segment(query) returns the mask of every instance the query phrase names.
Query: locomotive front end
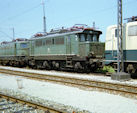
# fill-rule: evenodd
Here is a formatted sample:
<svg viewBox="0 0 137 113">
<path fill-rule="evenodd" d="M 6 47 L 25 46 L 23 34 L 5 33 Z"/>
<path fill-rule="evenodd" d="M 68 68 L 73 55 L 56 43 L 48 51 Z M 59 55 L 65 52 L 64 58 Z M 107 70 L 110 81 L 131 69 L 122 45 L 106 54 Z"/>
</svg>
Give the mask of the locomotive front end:
<svg viewBox="0 0 137 113">
<path fill-rule="evenodd" d="M 103 43 L 90 43 L 89 53 L 88 56 L 88 60 L 91 67 L 91 68 L 94 67 L 95 68 L 102 67 L 102 65 L 104 57 L 104 53 L 105 49 L 104 50 L 105 44 Z"/>
<path fill-rule="evenodd" d="M 86 65 L 89 67 L 87 68 L 91 70 L 89 71 L 95 71 L 97 68 L 102 67 L 102 63 L 104 58 L 105 44 L 106 43 L 99 42 L 99 37 L 102 33 L 103 32 L 90 28 L 85 29 L 82 33 L 79 33 L 79 52 L 80 56 L 82 56 L 86 58 Z"/>
</svg>

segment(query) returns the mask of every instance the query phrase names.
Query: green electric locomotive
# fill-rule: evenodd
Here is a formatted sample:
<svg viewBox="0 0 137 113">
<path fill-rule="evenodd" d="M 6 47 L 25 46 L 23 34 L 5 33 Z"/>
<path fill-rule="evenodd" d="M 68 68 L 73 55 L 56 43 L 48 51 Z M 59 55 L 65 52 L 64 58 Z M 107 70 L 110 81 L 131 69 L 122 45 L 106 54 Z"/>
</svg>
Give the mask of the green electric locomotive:
<svg viewBox="0 0 137 113">
<path fill-rule="evenodd" d="M 27 62 L 24 60 L 29 57 L 29 41 L 28 43 L 27 39 L 17 39 L 15 40 L 14 40 L 10 42 L 2 42 L 0 45 L 0 64 L 4 65 L 19 66 L 23 66 L 27 65 Z"/>
<path fill-rule="evenodd" d="M 97 30 L 94 29 L 84 25 L 76 25 L 68 29 L 63 28 L 54 30 L 53 29 L 48 33 L 45 34 L 41 33 L 37 34 L 28 40 L 17 40 L 10 42 L 6 43 L 2 43 L 0 46 L 0 63 L 4 65 L 21 66 L 26 66 L 26 65 L 34 68 L 51 69 L 55 69 L 60 70 L 65 69 L 69 69 L 77 71 L 81 70 L 82 71 L 94 71 L 98 68 L 102 66 L 102 64 L 104 56 L 104 47 L 105 47 L 104 43 L 99 42 L 99 37 L 102 33 L 101 31 Z"/>
<path fill-rule="evenodd" d="M 64 28 L 56 30 L 51 30 L 51 32 L 45 35 L 39 34 L 35 35 L 34 37 L 29 40 L 30 44 L 30 58 L 32 58 L 29 63 L 32 67 L 37 66 L 37 68 L 47 68 L 52 69 L 50 68 L 59 69 L 73 69 L 77 71 L 80 70 L 93 71 L 97 69 L 97 68 L 101 66 L 103 58 L 104 58 L 104 43 L 99 42 L 99 37 L 102 33 L 101 31 L 90 28 L 84 25 L 76 25 L 71 28 L 67 29 Z"/>
</svg>

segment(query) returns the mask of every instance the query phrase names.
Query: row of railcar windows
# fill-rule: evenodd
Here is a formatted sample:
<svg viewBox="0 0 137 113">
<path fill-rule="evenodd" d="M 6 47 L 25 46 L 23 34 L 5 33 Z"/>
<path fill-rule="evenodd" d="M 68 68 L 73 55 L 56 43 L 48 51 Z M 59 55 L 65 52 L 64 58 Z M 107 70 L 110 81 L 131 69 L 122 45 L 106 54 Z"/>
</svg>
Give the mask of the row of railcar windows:
<svg viewBox="0 0 137 113">
<path fill-rule="evenodd" d="M 64 37 L 60 37 L 56 38 L 44 39 L 36 40 L 35 45 L 35 46 L 39 46 L 52 45 L 63 45 L 64 43 Z"/>
</svg>

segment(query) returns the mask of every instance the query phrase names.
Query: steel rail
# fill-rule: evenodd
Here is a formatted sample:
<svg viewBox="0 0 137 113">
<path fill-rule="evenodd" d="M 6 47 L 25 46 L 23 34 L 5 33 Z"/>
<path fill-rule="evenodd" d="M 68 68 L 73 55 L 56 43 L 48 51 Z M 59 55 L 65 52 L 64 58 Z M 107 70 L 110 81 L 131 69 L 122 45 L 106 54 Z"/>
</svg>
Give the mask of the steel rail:
<svg viewBox="0 0 137 113">
<path fill-rule="evenodd" d="M 23 104 L 23 105 L 27 104 L 26 105 L 30 106 L 35 109 L 39 109 L 49 113 L 67 113 L 65 112 L 60 110 L 47 106 L 46 106 L 36 103 L 26 100 L 25 100 L 11 96 L 6 94 L 0 93 L 0 98 L 3 98 L 9 101 L 10 100 L 14 102 Z"/>
<path fill-rule="evenodd" d="M 89 88 L 97 88 L 99 89 L 111 91 L 132 95 L 137 99 L 137 86 L 125 84 L 115 83 L 106 82 L 95 80 L 91 80 L 73 77 L 63 76 L 51 75 L 41 74 L 29 72 L 16 71 L 5 69 L 0 69 L 0 73 L 8 74 L 10 75 L 14 75 L 26 77 L 32 78 L 34 79 L 45 80 L 57 82 L 68 84 L 79 86 L 85 87 L 87 88 L 91 87 Z"/>
</svg>

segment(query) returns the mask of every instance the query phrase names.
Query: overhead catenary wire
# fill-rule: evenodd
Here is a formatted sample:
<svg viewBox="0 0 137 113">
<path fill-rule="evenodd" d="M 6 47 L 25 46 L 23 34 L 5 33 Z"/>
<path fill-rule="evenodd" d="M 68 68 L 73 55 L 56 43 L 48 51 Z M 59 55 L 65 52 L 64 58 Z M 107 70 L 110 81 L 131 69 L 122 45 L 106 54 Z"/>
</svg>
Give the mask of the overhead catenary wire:
<svg viewBox="0 0 137 113">
<path fill-rule="evenodd" d="M 0 30 L 0 33 L 4 34 L 5 36 L 11 39 L 13 38 L 6 33 Z"/>
<path fill-rule="evenodd" d="M 24 14 L 28 13 L 41 6 L 41 3 L 28 9 L 15 15 L 4 20 L 0 22 L 0 23 L 4 23 L 10 20 L 13 20 L 19 17 L 24 15 Z M 15 34 L 13 28 L 12 29 L 13 33 L 13 37 L 11 36 L 10 36 L 6 33 L 1 30 L 0 29 L 0 33 L 4 34 L 5 36 L 11 39 L 14 39 L 15 38 Z M 2 26 L 1 29 L 8 29 L 10 28 L 5 28 L 5 25 L 4 28 Z M 7 30 L 6 31 L 7 33 Z"/>
<path fill-rule="evenodd" d="M 117 4 L 110 7 L 107 7 L 96 10 L 90 12 L 90 14 L 95 15 L 93 16 L 97 15 L 101 15 L 99 14 L 102 13 L 112 10 L 115 10 L 115 12 L 117 8 Z M 86 18 L 87 18 L 88 15 L 89 17 L 89 12 L 88 14 L 82 13 L 84 14 L 80 16 L 77 16 L 73 17 L 67 19 L 70 20 L 66 22 L 68 22 L 73 19 Z M 123 6 L 135 3 L 136 1 L 137 3 L 137 0 L 130 0 L 125 2 L 124 1 Z"/>
<path fill-rule="evenodd" d="M 6 21 L 15 19 L 27 13 L 28 13 L 41 6 L 43 3 L 41 3 L 28 9 L 22 12 L 18 13 L 18 14 L 8 18 L 0 22 L 1 23 L 6 22 Z M 117 7 L 117 5 L 114 5 L 114 6 L 106 8 L 101 9 L 97 11 L 91 12 L 94 13 L 100 13 L 113 9 Z M 137 1 L 137 0 L 132 0 L 128 1 L 124 3 L 123 2 L 123 6 L 128 4 L 133 3 L 136 1 Z M 73 17 L 76 18 L 80 18 L 78 17 Z"/>
<path fill-rule="evenodd" d="M 28 13 L 41 6 L 41 3 L 37 5 L 26 10 L 15 15 L 11 17 L 9 17 L 6 19 L 0 22 L 1 23 L 6 22 L 10 20 L 12 20 L 24 15 L 24 14 Z"/>
<path fill-rule="evenodd" d="M 22 16 L 25 14 L 30 12 L 39 7 L 41 7 L 42 4 L 40 3 L 36 5 L 28 9 L 27 9 L 24 11 L 10 17 L 9 17 L 2 21 L 0 21 L 0 24 L 3 23 L 9 22 L 10 19 L 10 21 Z M 93 14 L 95 14 L 93 15 L 99 14 L 103 12 L 105 12 L 113 9 L 117 7 L 116 5 L 111 6 L 113 7 L 103 8 L 99 10 L 95 10 L 90 13 Z M 124 6 L 129 4 L 137 2 L 137 0 L 126 0 L 123 4 Z M 77 16 L 73 17 L 71 18 L 71 17 L 67 20 L 70 21 L 72 19 L 78 18 L 80 17 Z M 86 14 L 83 14 L 81 18 L 83 18 L 87 17 Z M 89 17 L 89 14 L 88 15 Z M 67 24 L 67 21 L 66 22 Z"/>
</svg>

